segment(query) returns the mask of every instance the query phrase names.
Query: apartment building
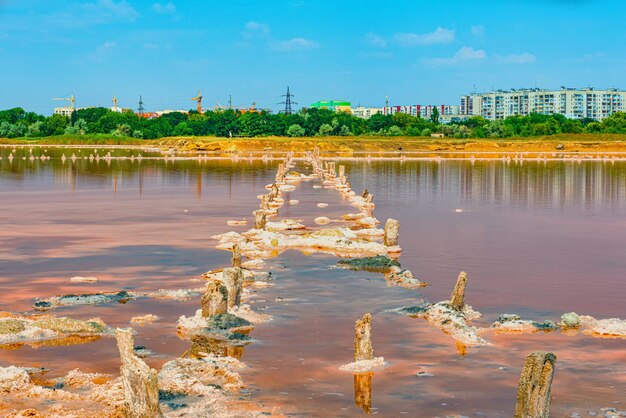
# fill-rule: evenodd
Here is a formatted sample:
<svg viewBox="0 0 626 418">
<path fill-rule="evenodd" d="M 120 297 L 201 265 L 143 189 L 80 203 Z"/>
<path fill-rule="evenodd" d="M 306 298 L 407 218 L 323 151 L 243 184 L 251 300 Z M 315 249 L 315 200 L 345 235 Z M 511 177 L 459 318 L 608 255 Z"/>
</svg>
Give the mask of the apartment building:
<svg viewBox="0 0 626 418">
<path fill-rule="evenodd" d="M 559 90 L 531 89 L 508 90 L 510 91 L 499 90 L 487 93 L 475 93 L 461 97 L 460 114 L 471 116 L 481 116 L 489 120 L 497 120 L 516 115 L 526 115 L 530 113 L 550 114 L 561 114 L 569 118 L 589 118 L 601 120 L 616 112 L 626 111 L 626 91 L 615 89 L 597 90 L 593 88 L 577 89 L 563 87 Z"/>
<path fill-rule="evenodd" d="M 437 108 L 440 116 L 454 116 L 460 114 L 460 107 L 452 105 L 406 105 L 402 106 L 387 106 L 383 108 L 383 114 L 388 115 L 392 115 L 396 113 L 403 113 L 415 116 L 419 116 L 422 118 L 430 118 L 433 113 L 435 108 Z"/>
<path fill-rule="evenodd" d="M 367 119 L 376 114 L 381 113 L 383 112 L 383 108 L 376 108 L 370 107 L 358 106 L 356 107 L 352 107 L 351 110 L 352 115 L 362 118 Z"/>
</svg>

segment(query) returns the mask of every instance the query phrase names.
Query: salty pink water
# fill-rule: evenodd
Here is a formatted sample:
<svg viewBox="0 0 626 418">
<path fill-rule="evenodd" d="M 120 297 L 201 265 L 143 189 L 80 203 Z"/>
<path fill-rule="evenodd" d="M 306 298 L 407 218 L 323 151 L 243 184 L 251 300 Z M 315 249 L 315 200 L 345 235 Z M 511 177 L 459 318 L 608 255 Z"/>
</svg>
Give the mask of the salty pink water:
<svg viewBox="0 0 626 418">
<path fill-rule="evenodd" d="M 353 321 L 367 311 L 374 315 L 373 343 L 376 355 L 384 356 L 390 366 L 374 374 L 372 381 L 372 412 L 385 416 L 471 416 L 510 417 L 515 403 L 515 389 L 525 355 L 538 350 L 554 351 L 558 357 L 553 393 L 552 415 L 556 417 L 608 407 L 626 409 L 626 341 L 557 334 L 487 335 L 493 345 L 469 349 L 461 356 L 453 340 L 422 320 L 401 316 L 386 311 L 415 303 L 421 294 L 388 285 L 379 274 L 331 269 L 337 258 L 288 252 L 269 262 L 275 286 L 255 291 L 252 306 L 274 316 L 273 322 L 258 325 L 250 335 L 255 340 L 244 349 L 242 360 L 249 366 L 243 373 L 251 401 L 263 403 L 266 409 L 310 416 L 354 416 L 363 412 L 354 404 L 353 375 L 336 370 L 352 358 Z M 451 161 L 348 163 L 347 173 L 355 190 L 368 188 L 375 196 L 377 219 L 395 218 L 401 221 L 402 265 L 430 285 L 419 292 L 429 301 L 447 300 L 460 269 L 469 272 L 467 302 L 484 314 L 478 324 L 488 325 L 502 313 L 516 313 L 533 320 L 558 320 L 562 313 L 573 311 L 602 318 L 625 317 L 626 162 L 526 162 L 522 163 Z M 196 288 L 202 283 L 191 281 L 205 271 L 229 264 L 230 254 L 213 249 L 212 235 L 243 227 L 227 227 L 226 220 L 248 218 L 259 203 L 256 197 L 273 178 L 276 163 L 261 162 L 129 160 L 60 162 L 60 153 L 49 149 L 50 161 L 20 159 L 25 151 L 9 163 L 9 149 L 0 148 L 0 284 L 0 310 L 29 311 L 35 297 L 100 291 Z M 158 353 L 146 361 L 155 368 L 190 347 L 175 335 L 177 317 L 192 314 L 199 306 L 198 299 L 185 302 L 140 300 L 121 305 L 67 308 L 53 313 L 82 318 L 100 317 L 111 326 L 129 326 L 130 317 L 153 312 L 162 319 L 138 329 L 136 342 Z M 119 363 L 114 339 L 106 337 L 87 344 L 62 347 L 6 347 L 0 353 L 0 365 L 51 367 L 53 377 L 75 368 L 116 374 Z M 334 190 L 312 189 L 312 183 L 303 183 L 287 197 L 300 200 L 300 205 L 282 207 L 281 218 L 299 218 L 310 226 L 315 216 L 335 217 L 354 210 Z M 75 275 L 99 277 L 98 284 L 69 283 Z M 428 371 L 433 377 L 417 377 L 417 371 Z M 328 208 L 316 208 L 318 201 L 330 204 Z"/>
</svg>

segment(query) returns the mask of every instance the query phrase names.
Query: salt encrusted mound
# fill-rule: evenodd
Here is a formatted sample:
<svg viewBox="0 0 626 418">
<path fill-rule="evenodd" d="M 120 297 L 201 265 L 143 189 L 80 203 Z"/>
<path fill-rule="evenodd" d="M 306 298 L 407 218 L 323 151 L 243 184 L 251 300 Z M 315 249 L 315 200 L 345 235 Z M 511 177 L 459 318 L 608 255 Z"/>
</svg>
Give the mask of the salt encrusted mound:
<svg viewBox="0 0 626 418">
<path fill-rule="evenodd" d="M 131 300 L 142 298 L 170 299 L 182 301 L 187 300 L 200 295 L 203 289 L 178 289 L 172 290 L 160 289 L 156 291 L 146 292 L 127 291 L 123 290 L 118 292 L 104 292 L 85 294 L 70 294 L 46 298 L 37 298 L 33 306 L 38 310 L 43 311 L 60 307 L 88 305 L 97 305 L 117 303 L 125 303 Z"/>
<path fill-rule="evenodd" d="M 270 230 L 280 231 L 295 230 L 299 230 L 306 229 L 306 226 L 293 219 L 284 219 L 278 222 L 266 222 L 266 229 L 272 231 Z"/>
<path fill-rule="evenodd" d="M 376 357 L 370 360 L 362 360 L 343 365 L 339 367 L 340 370 L 350 372 L 366 372 L 378 368 L 382 367 L 386 364 L 383 357 Z"/>
<path fill-rule="evenodd" d="M 58 318 L 49 315 L 29 316 L 31 317 L 7 314 L 8 316 L 0 318 L 0 343 L 4 344 L 20 342 L 28 342 L 43 341 L 62 338 L 69 336 L 80 336 L 99 335 L 104 334 L 110 331 L 106 325 L 101 319 L 97 318 L 86 321 L 63 317 Z"/>
<path fill-rule="evenodd" d="M 478 335 L 479 329 L 468 325 L 467 321 L 479 318 L 482 314 L 473 310 L 471 306 L 467 305 L 463 307 L 462 311 L 458 311 L 452 308 L 449 301 L 443 301 L 415 311 L 414 316 L 424 318 L 431 324 L 439 328 L 443 331 L 451 336 L 456 340 L 467 345 L 487 345 L 491 344 Z"/>
<path fill-rule="evenodd" d="M 589 316 L 580 316 L 582 332 L 593 336 L 611 338 L 626 338 L 626 320 L 616 318 L 604 319 L 599 319 Z"/>
<path fill-rule="evenodd" d="M 131 323 L 136 324 L 144 325 L 147 323 L 154 322 L 159 320 L 159 317 L 155 315 L 151 314 L 147 314 L 142 316 L 132 317 L 130 321 Z"/>
<path fill-rule="evenodd" d="M 70 277 L 70 281 L 74 283 L 93 283 L 98 281 L 99 280 L 95 277 L 90 277 L 76 276 L 71 278 Z"/>
<path fill-rule="evenodd" d="M 557 324 L 549 320 L 542 322 L 527 320 L 523 320 L 519 315 L 513 314 L 503 314 L 499 316 L 498 320 L 491 325 L 491 328 L 497 332 L 506 333 L 532 333 L 540 331 L 553 331 L 558 328 Z"/>
<path fill-rule="evenodd" d="M 242 263 L 242 267 L 248 269 L 261 269 L 264 267 L 265 263 L 263 259 L 253 259 Z"/>
<path fill-rule="evenodd" d="M 3 395 L 3 402 L 10 404 L 19 400 L 28 399 L 31 409 L 23 411 L 20 416 L 32 416 L 88 418 L 93 416 L 93 409 L 97 408 L 99 417 L 117 417 L 121 416 L 124 397 L 121 385 L 120 379 L 110 380 L 103 384 L 95 384 L 93 379 L 110 377 L 106 375 L 84 373 L 77 369 L 71 371 L 64 377 L 55 380 L 61 385 L 78 390 L 77 393 L 62 389 L 43 387 L 34 384 L 26 369 L 11 366 L 6 368 L 0 367 L 0 391 Z M 77 403 L 88 410 L 76 409 Z"/>
</svg>

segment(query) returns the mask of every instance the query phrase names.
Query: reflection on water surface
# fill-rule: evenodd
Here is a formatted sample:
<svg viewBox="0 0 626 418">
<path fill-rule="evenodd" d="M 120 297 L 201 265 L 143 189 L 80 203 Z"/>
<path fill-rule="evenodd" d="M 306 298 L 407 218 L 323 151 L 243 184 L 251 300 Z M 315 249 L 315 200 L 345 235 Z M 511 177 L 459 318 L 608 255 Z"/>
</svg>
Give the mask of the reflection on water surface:
<svg viewBox="0 0 626 418">
<path fill-rule="evenodd" d="M 63 308 L 57 313 L 83 319 L 99 316 L 110 326 L 130 326 L 130 317 L 153 313 L 161 320 L 137 327 L 136 343 L 156 353 L 145 360 L 157 368 L 172 357 L 210 351 L 239 358 L 249 366 L 243 376 L 253 399 L 294 412 L 317 416 L 367 414 L 436 416 L 453 415 L 511 417 L 517 381 L 526 354 L 538 350 L 554 351 L 558 357 L 553 394 L 553 416 L 567 416 L 572 412 L 598 411 L 602 407 L 626 408 L 626 341 L 540 332 L 532 335 L 488 335 L 491 347 L 462 347 L 424 321 L 396 315 L 387 310 L 414 304 L 421 294 L 398 287 L 389 287 L 380 274 L 331 269 L 337 259 L 322 255 L 307 256 L 291 251 L 267 262 L 275 280 L 273 287 L 252 291 L 251 307 L 274 316 L 273 321 L 255 326 L 248 345 L 235 347 L 207 339 L 183 341 L 175 334 L 178 316 L 194 314 L 199 301 L 135 300 L 121 305 Z M 460 161 L 348 162 L 347 172 L 354 190 L 368 189 L 375 197 L 377 219 L 393 217 L 401 221 L 402 265 L 431 285 L 418 291 L 431 302 L 447 299 L 460 269 L 468 272 L 467 301 L 484 314 L 478 324 L 486 326 L 503 313 L 516 313 L 526 318 L 558 320 L 562 313 L 573 311 L 601 318 L 625 317 L 624 305 L 626 260 L 622 255 L 626 239 L 626 162 Z M 259 203 L 256 197 L 273 178 L 277 162 L 150 159 L 158 154 L 136 150 L 112 150 L 125 160 L 88 159 L 94 150 L 47 149 L 50 160 L 30 159 L 29 149 L 0 148 L 0 281 L 5 290 L 0 297 L 0 310 L 29 311 L 36 297 L 104 291 L 194 288 L 202 285 L 195 281 L 203 272 L 229 264 L 231 254 L 213 249 L 212 235 L 241 227 L 226 227 L 226 220 L 248 218 Z M 113 338 L 76 338 L 36 344 L 0 346 L 1 364 L 52 368 L 48 376 L 59 376 L 76 367 L 93 372 L 115 372 L 120 364 Z M 315 216 L 337 217 L 352 210 L 335 190 L 314 190 L 311 183 L 302 183 L 288 198 L 300 200 L 300 205 L 282 207 L 280 217 L 299 219 L 312 226 Z M 375 352 L 390 362 L 386 370 L 360 376 L 336 370 L 351 359 L 353 322 L 367 310 L 374 315 L 373 343 Z M 96 284 L 73 283 L 68 279 L 76 275 L 98 277 Z M 71 154 L 88 156 L 71 162 Z M 317 208 L 319 202 L 329 203 L 328 208 Z M 44 151 L 33 149 L 34 158 Z"/>
</svg>

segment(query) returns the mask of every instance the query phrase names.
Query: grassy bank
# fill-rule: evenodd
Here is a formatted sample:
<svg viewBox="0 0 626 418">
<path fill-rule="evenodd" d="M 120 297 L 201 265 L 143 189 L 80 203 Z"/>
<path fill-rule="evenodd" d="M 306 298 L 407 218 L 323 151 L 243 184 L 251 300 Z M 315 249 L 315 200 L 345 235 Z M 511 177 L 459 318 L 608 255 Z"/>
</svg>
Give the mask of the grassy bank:
<svg viewBox="0 0 626 418">
<path fill-rule="evenodd" d="M 398 151 L 411 152 L 487 152 L 509 153 L 522 152 L 553 152 L 557 151 L 572 152 L 626 152 L 626 135 L 598 134 L 565 134 L 544 137 L 495 139 L 469 139 L 414 137 L 325 137 L 303 138 L 274 137 L 262 138 L 242 138 L 234 139 L 195 137 L 166 138 L 159 141 L 160 146 L 195 151 L 233 152 L 238 151 L 301 151 L 310 150 L 317 146 L 323 151 L 343 153 L 357 153 Z"/>
<path fill-rule="evenodd" d="M 279 151 L 305 151 L 318 147 L 323 151 L 345 154 L 360 153 L 375 153 L 395 151 L 412 152 L 456 152 L 460 153 L 483 152 L 509 153 L 530 152 L 555 152 L 559 151 L 579 153 L 612 152 L 626 152 L 626 135 L 606 134 L 562 134 L 551 136 L 497 139 L 408 137 L 305 137 L 301 138 L 281 137 L 249 138 L 181 137 L 164 138 L 157 141 L 115 137 L 108 135 L 76 135 L 58 136 L 35 139 L 0 139 L 0 144 L 66 145 L 107 145 L 154 146 L 192 151 L 224 152 Z"/>
<path fill-rule="evenodd" d="M 20 138 L 14 139 L 0 138 L 0 144 L 15 144 L 22 145 L 26 144 L 41 145 L 135 145 L 155 145 L 156 141 L 147 140 L 125 137 L 117 137 L 109 135 L 100 134 L 88 135 L 64 135 L 39 138 Z"/>
</svg>

